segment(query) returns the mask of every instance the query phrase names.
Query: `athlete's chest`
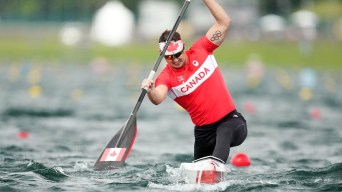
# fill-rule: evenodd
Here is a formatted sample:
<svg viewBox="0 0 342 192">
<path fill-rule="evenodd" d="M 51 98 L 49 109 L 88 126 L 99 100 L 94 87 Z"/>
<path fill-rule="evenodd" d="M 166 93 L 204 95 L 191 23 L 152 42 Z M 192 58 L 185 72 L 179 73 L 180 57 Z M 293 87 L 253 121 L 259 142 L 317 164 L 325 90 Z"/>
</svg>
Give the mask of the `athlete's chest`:
<svg viewBox="0 0 342 192">
<path fill-rule="evenodd" d="M 202 85 L 210 78 L 214 75 L 217 65 L 216 61 L 213 55 L 208 55 L 208 56 L 202 64 L 198 63 L 197 65 L 196 60 L 192 60 L 183 70 L 176 71 L 179 73 L 173 75 L 174 77 L 171 81 L 171 90 L 175 95 L 176 97 L 188 95 L 195 91 L 197 89 Z"/>
<path fill-rule="evenodd" d="M 174 87 L 183 84 L 185 84 L 188 80 L 190 78 L 200 70 L 201 70 L 201 66 L 206 63 L 206 61 L 209 56 L 208 54 L 192 52 L 188 52 L 186 53 L 188 57 L 186 64 L 180 69 L 176 70 L 170 68 L 171 82 L 171 86 Z"/>
</svg>

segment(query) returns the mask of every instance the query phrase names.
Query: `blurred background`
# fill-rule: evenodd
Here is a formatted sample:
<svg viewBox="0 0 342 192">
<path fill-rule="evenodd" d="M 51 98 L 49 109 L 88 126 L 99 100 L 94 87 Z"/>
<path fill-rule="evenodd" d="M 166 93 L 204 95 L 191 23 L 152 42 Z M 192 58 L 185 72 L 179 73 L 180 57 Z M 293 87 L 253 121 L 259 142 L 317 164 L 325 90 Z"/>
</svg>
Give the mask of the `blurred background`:
<svg viewBox="0 0 342 192">
<path fill-rule="evenodd" d="M 117 70 L 129 69 L 130 85 L 139 85 L 145 74 L 153 65 L 159 55 L 157 42 L 160 34 L 166 29 L 172 28 L 184 1 L 166 0 L 138 0 L 112 1 L 100 0 L 96 1 L 88 0 L 0 0 L 0 63 L 7 80 L 14 82 L 22 77 L 27 80 L 31 91 L 41 93 L 44 68 L 52 66 L 63 69 L 69 66 L 84 68 L 92 73 L 101 77 Z M 338 74 L 342 68 L 342 0 L 231 0 L 227 1 L 219 1 L 232 19 L 232 24 L 226 40 L 215 54 L 221 66 L 229 70 L 239 69 L 246 86 L 255 89 L 267 80 L 266 75 L 272 75 L 274 80 L 284 87 L 290 89 L 297 86 L 306 88 L 299 94 L 306 98 L 311 98 L 313 88 L 319 86 L 317 82 L 323 82 L 327 90 L 334 92 L 340 79 Z M 214 21 L 211 15 L 201 1 L 192 1 L 190 6 L 178 29 L 187 45 L 191 45 L 194 40 L 205 33 Z"/>
<path fill-rule="evenodd" d="M 156 41 L 162 31 L 173 26 L 183 1 L 167 0 L 138 0 L 112 1 L 100 0 L 96 1 L 86 0 L 0 0 L 0 62 L 5 63 L 29 61 L 35 62 L 40 61 L 57 62 L 61 60 L 84 63 L 88 63 L 99 57 L 107 59 L 112 63 L 119 62 L 144 64 L 154 61 L 157 56 L 157 50 Z M 247 59 L 256 54 L 269 66 L 311 67 L 324 69 L 331 68 L 340 68 L 342 57 L 340 53 L 342 38 L 342 0 L 228 0 L 230 1 L 219 1 L 232 18 L 233 22 L 226 42 L 223 49 L 218 50 L 217 53 L 223 64 L 238 66 L 244 65 Z M 178 30 L 182 34 L 188 45 L 197 37 L 204 34 L 213 21 L 212 17 L 203 5 L 202 1 L 192 1 L 189 9 Z"/>
</svg>

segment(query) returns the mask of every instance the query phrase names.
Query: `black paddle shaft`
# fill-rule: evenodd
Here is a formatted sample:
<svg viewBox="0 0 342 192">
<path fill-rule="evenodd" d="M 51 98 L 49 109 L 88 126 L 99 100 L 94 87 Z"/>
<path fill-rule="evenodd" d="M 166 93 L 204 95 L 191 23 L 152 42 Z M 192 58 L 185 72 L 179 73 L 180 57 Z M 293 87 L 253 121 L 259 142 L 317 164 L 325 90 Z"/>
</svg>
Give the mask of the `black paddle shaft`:
<svg viewBox="0 0 342 192">
<path fill-rule="evenodd" d="M 129 118 L 125 124 L 114 136 L 103 151 L 98 159 L 95 163 L 94 168 L 97 171 L 113 169 L 123 166 L 126 159 L 131 149 L 134 142 L 137 130 L 136 117 L 138 111 L 145 96 L 147 92 L 146 89 L 142 89 L 142 91 L 136 104 Z M 148 77 L 149 80 L 152 80 L 154 75 L 158 68 L 162 59 L 163 59 L 164 55 L 177 28 L 185 12 L 190 3 L 190 0 L 185 0 L 183 6 L 175 24 L 172 29 L 166 41 L 166 43 L 155 64 Z M 123 156 L 119 158 L 118 156 L 112 156 L 116 153 L 106 153 L 104 152 L 112 149 L 121 151 L 125 149 Z M 108 154 L 110 158 L 108 159 Z"/>
<path fill-rule="evenodd" d="M 170 43 L 173 36 L 181 21 L 181 20 L 185 13 L 190 3 L 190 0 L 186 0 L 183 5 L 179 15 L 170 33 L 167 38 L 166 43 L 157 60 L 155 64 L 148 77 L 149 80 L 152 80 L 154 76 L 154 75 L 158 68 Z M 142 89 L 142 91 L 134 108 L 126 124 L 128 124 L 131 120 L 136 119 L 137 113 L 147 92 L 147 90 L 146 89 Z M 118 140 L 117 145 L 121 144 L 123 137 L 124 133 L 126 132 L 129 127 L 125 125 L 120 136 Z"/>
<path fill-rule="evenodd" d="M 148 79 L 151 80 L 152 80 L 154 75 L 158 68 L 170 43 L 173 36 L 180 23 L 180 22 L 190 3 L 190 0 L 186 0 L 183 5 L 179 15 L 176 21 L 176 22 L 167 38 L 166 43 L 155 64 L 149 75 Z M 147 92 L 146 89 L 142 89 L 142 91 L 136 104 L 132 112 L 132 116 L 136 116 L 137 112 L 138 111 L 143 100 Z"/>
</svg>

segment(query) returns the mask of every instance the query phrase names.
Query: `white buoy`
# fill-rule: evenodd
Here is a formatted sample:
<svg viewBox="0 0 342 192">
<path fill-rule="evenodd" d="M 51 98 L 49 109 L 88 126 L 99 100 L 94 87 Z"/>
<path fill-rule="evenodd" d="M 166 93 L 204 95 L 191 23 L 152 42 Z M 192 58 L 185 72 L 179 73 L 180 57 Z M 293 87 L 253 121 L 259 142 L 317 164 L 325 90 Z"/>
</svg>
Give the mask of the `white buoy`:
<svg viewBox="0 0 342 192">
<path fill-rule="evenodd" d="M 68 46 L 74 46 L 80 43 L 84 35 L 81 27 L 80 24 L 74 23 L 68 23 L 62 27 L 59 34 L 60 35 L 60 39 L 62 43 Z"/>
</svg>

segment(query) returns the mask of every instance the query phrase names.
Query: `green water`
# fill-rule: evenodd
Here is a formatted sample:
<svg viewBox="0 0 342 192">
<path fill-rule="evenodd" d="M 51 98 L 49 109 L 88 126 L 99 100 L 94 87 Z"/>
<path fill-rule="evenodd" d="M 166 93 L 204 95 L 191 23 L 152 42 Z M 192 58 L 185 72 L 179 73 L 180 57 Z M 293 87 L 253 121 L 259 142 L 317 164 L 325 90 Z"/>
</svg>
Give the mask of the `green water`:
<svg viewBox="0 0 342 192">
<path fill-rule="evenodd" d="M 248 154 L 251 160 L 251 166 L 245 168 L 235 167 L 227 163 L 228 173 L 224 182 L 214 185 L 187 185 L 180 176 L 179 166 L 183 162 L 192 162 L 193 141 L 193 126 L 187 114 L 178 109 L 170 99 L 156 108 L 145 99 L 138 113 L 138 134 L 132 150 L 123 168 L 112 171 L 94 172 L 91 168 L 105 146 L 126 121 L 140 94 L 140 83 L 149 73 L 149 67 L 110 67 L 105 73 L 88 66 L 71 66 L 55 65 L 35 66 L 28 63 L 16 66 L 2 65 L 0 75 L 0 115 L 0 191 L 160 191 L 342 191 L 342 90 L 342 80 L 338 72 L 317 72 L 316 82 L 309 92 L 301 91 L 298 75 L 299 71 L 286 71 L 268 70 L 260 84 L 255 88 L 247 86 L 246 71 L 242 69 L 223 69 L 228 86 L 235 100 L 238 109 L 247 118 L 249 134 L 247 139 L 242 145 L 231 150 L 231 155 L 241 152 Z M 17 134 L 21 131 L 28 132 L 28 138 L 22 138 Z"/>
</svg>

